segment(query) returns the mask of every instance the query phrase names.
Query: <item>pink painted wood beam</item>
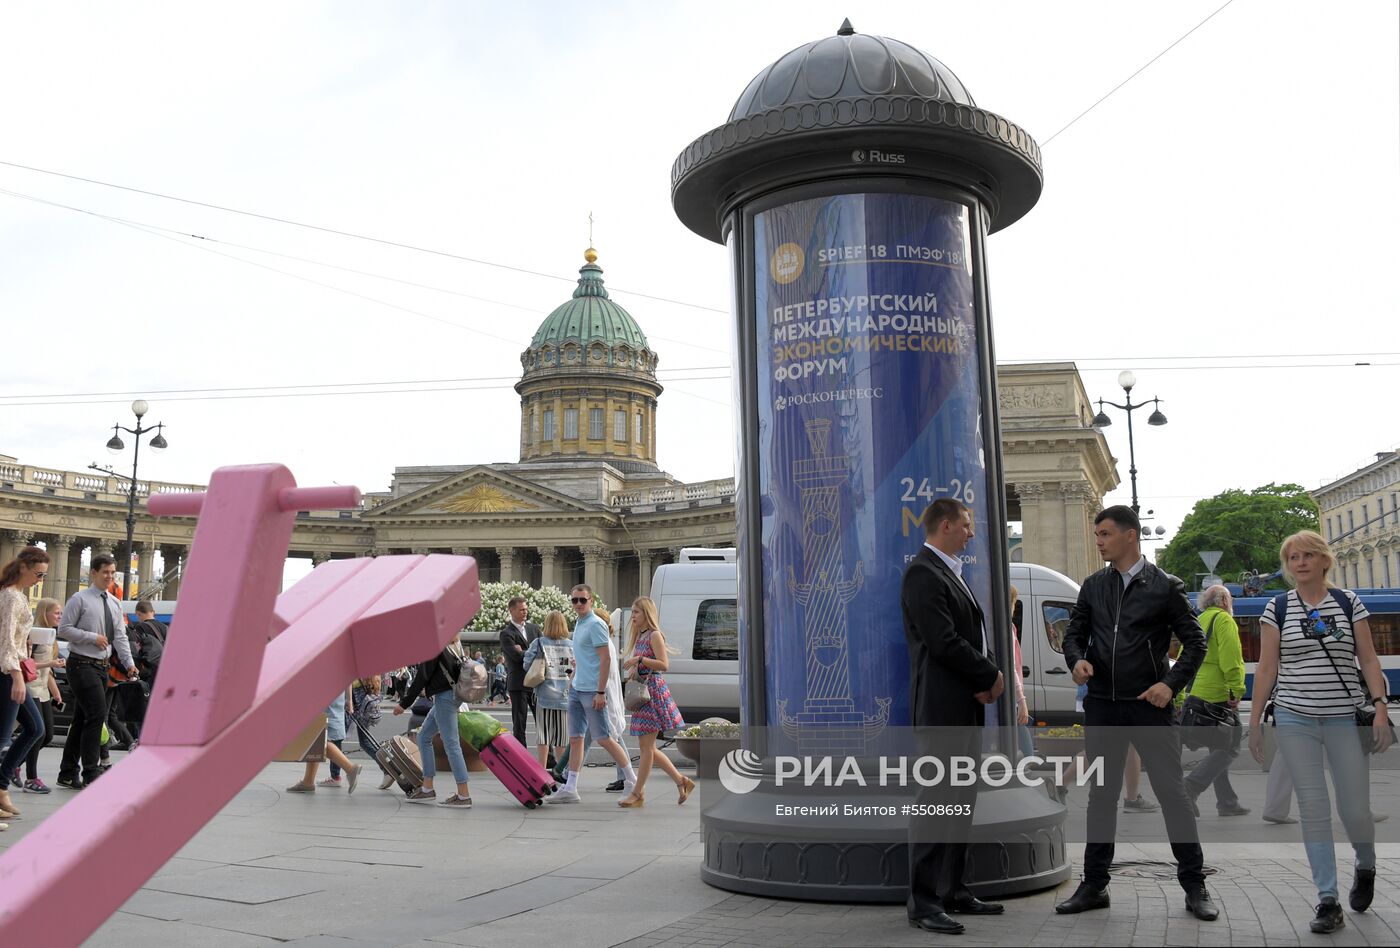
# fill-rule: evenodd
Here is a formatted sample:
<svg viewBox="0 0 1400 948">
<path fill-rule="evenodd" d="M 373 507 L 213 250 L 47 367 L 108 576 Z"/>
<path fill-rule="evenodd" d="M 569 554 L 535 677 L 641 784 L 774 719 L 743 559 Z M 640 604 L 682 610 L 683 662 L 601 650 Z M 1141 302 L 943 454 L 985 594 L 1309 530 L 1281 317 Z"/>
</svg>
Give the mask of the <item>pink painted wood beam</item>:
<svg viewBox="0 0 1400 948">
<path fill-rule="evenodd" d="M 285 743 L 351 679 L 426 659 L 439 651 L 480 608 L 476 563 L 469 556 L 398 556 L 328 562 L 279 598 L 266 595 L 273 576 L 280 577 L 296 509 L 357 504 L 359 493 L 352 488 L 297 489 L 283 467 L 267 465 L 216 471 L 207 494 L 151 498 L 152 513 L 200 516 L 177 615 L 140 747 L 9 849 L 0 861 L 0 944 L 77 944 L 90 935 L 257 774 Z M 59 892 L 83 892 L 54 913 L 52 897 Z M 239 670 L 226 676 L 223 661 Z"/>
</svg>

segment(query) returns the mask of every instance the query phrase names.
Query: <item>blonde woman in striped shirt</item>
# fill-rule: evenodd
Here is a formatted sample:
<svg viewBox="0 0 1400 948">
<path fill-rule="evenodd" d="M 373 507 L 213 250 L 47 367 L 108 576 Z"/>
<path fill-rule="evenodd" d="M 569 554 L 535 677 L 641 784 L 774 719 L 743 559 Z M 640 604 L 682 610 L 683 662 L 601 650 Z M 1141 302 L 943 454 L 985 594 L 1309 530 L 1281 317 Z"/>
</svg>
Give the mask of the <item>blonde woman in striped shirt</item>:
<svg viewBox="0 0 1400 948">
<path fill-rule="evenodd" d="M 1370 738 L 1377 753 L 1392 743 L 1386 704 L 1387 685 L 1373 642 L 1365 607 L 1352 591 L 1328 587 L 1327 574 L 1335 563 L 1326 540 L 1309 529 L 1286 538 L 1280 552 L 1283 571 L 1296 587 L 1268 604 L 1260 618 L 1261 650 L 1254 681 L 1250 728 L 1250 751 L 1263 764 L 1263 698 L 1275 690 L 1276 743 L 1296 789 L 1306 852 L 1320 900 L 1310 928 L 1313 933 L 1333 933 L 1346 925 L 1338 897 L 1338 880 L 1324 757 L 1336 791 L 1337 809 L 1355 852 L 1355 872 L 1348 902 L 1354 911 L 1365 911 L 1373 900 L 1376 871 L 1374 834 L 1369 795 L 1369 766 L 1358 736 L 1355 711 L 1372 701 L 1377 711 Z"/>
</svg>

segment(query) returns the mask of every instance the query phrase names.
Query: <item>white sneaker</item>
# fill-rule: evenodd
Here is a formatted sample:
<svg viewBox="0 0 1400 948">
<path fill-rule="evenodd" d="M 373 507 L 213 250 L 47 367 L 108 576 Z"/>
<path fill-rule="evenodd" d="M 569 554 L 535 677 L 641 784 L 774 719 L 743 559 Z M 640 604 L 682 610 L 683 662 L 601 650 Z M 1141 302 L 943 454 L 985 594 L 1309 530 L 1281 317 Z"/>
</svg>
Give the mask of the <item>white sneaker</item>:
<svg viewBox="0 0 1400 948">
<path fill-rule="evenodd" d="M 544 802 L 554 804 L 577 803 L 581 802 L 580 797 L 577 790 L 571 790 L 566 787 L 562 787 L 554 793 L 544 798 Z"/>
</svg>

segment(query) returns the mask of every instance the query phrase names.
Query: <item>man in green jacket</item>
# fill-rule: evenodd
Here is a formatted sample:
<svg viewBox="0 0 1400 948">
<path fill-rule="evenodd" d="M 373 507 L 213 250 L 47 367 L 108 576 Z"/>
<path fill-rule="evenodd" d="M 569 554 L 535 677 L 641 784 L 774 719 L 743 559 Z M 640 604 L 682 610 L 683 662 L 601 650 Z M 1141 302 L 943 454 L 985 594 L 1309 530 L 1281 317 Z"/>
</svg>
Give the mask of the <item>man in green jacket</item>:
<svg viewBox="0 0 1400 948">
<path fill-rule="evenodd" d="M 1202 610 L 1198 620 L 1207 637 L 1207 653 L 1193 682 L 1183 694 L 1236 710 L 1245 688 L 1245 665 L 1238 626 L 1232 615 L 1232 597 L 1224 585 L 1213 585 L 1201 593 L 1198 604 Z M 1229 767 L 1239 751 L 1239 736 L 1237 729 L 1225 747 L 1211 751 L 1185 778 L 1185 787 L 1198 817 L 1200 811 L 1195 799 L 1210 785 L 1214 786 L 1218 811 L 1221 816 L 1241 816 L 1251 811 L 1241 805 L 1229 779 Z"/>
</svg>

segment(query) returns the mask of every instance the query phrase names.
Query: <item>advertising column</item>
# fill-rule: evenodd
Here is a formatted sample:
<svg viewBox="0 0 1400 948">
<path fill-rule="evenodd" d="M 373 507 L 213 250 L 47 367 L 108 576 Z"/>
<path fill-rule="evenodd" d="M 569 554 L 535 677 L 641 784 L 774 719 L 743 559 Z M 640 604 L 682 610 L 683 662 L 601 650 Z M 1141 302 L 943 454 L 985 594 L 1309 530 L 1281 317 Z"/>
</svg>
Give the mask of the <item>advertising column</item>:
<svg viewBox="0 0 1400 948">
<path fill-rule="evenodd" d="M 967 583 L 982 602 L 990 602 L 991 583 L 984 507 L 987 475 L 983 446 L 970 207 L 937 197 L 867 192 L 802 200 L 757 212 L 753 219 L 759 445 L 760 536 L 741 535 L 740 549 L 762 550 L 763 590 L 762 608 L 770 753 L 875 754 L 886 727 L 909 725 L 908 662 L 900 603 L 901 574 L 924 540 L 918 517 L 931 502 L 945 496 L 972 508 L 977 536 L 965 553 Z"/>
</svg>

